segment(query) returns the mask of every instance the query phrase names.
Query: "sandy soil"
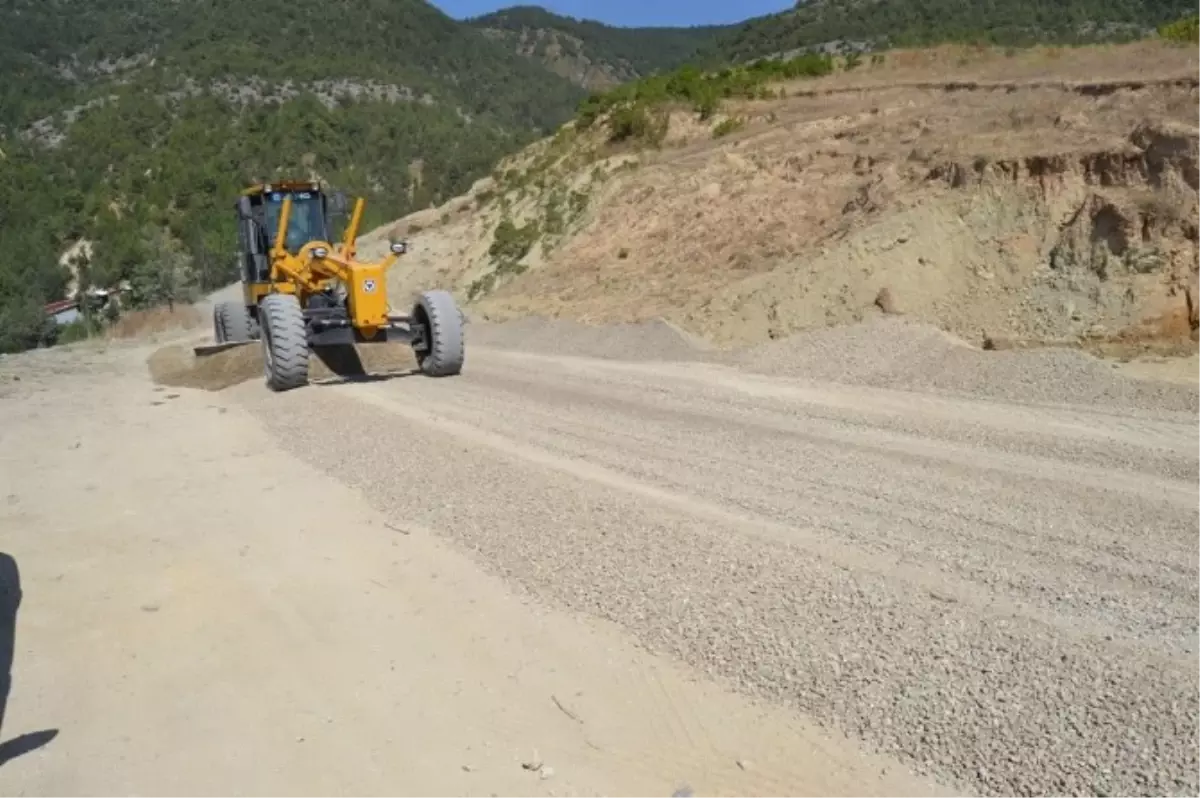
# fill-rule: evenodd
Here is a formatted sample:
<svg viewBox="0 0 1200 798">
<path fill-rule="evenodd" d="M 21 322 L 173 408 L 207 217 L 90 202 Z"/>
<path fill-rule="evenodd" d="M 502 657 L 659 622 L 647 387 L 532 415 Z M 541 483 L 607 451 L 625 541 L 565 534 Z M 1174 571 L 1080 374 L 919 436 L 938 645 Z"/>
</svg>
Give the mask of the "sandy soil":
<svg viewBox="0 0 1200 798">
<path fill-rule="evenodd" d="M 1195 386 L 1126 378 L 1075 353 L 983 353 L 946 338 L 961 357 L 914 360 L 903 373 L 882 368 L 934 334 L 917 326 L 859 327 L 728 356 L 693 349 L 667 326 L 598 330 L 530 323 L 470 326 L 467 371 L 455 379 L 331 380 L 280 396 L 267 393 L 249 349 L 229 354 L 214 380 L 177 388 L 153 384 L 187 376 L 178 350 L 126 342 L 0 359 L 0 537 L 22 580 L 11 691 L 0 741 L 54 729 L 58 736 L 0 766 L 3 794 L 670 794 L 686 787 L 700 794 L 1194 794 L 1197 790 L 1197 432 Z"/>
</svg>

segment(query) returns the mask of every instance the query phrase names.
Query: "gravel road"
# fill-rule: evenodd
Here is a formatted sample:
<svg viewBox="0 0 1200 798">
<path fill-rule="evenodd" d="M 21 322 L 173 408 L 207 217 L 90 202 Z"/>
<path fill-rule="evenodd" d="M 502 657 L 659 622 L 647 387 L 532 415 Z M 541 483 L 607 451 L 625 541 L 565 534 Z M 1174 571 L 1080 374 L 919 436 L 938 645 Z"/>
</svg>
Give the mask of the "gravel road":
<svg viewBox="0 0 1200 798">
<path fill-rule="evenodd" d="M 910 369 L 906 389 L 803 381 L 780 350 L 740 370 L 721 363 L 654 362 L 632 337 L 601 358 L 574 356 L 562 340 L 538 352 L 481 331 L 470 343 L 465 374 L 447 381 L 412 377 L 324 385 L 268 396 L 257 381 L 229 390 L 291 453 L 360 490 L 392 517 L 437 531 L 494 573 L 547 604 L 615 622 L 651 650 L 679 660 L 738 690 L 784 704 L 949 784 L 985 794 L 1197 794 L 1197 540 L 1198 428 L 1187 387 L 1169 395 L 1093 371 L 1074 405 L 1071 384 L 1037 385 L 1023 398 L 1011 379 L 989 388 L 978 375 L 947 388 L 944 372 L 919 392 Z"/>
<path fill-rule="evenodd" d="M 642 795 L 955 795 L 960 793 L 793 712 L 742 696 L 642 647 L 617 627 L 525 600 L 414 516 L 386 514 L 360 492 L 284 452 L 241 403 L 265 412 L 297 409 L 282 437 L 320 446 L 324 420 L 310 412 L 324 401 L 375 430 L 398 426 L 389 415 L 319 387 L 288 397 L 265 397 L 257 380 L 241 393 L 154 386 L 146 363 L 153 346 L 63 347 L 0 360 L 0 743 L 0 795 L 531 795 L 535 796 Z M 355 460 L 346 440 L 332 440 L 331 456 L 353 461 L 353 475 L 398 489 L 402 471 L 388 472 L 410 449 L 402 437 L 384 459 Z M 422 482 L 407 487 L 434 508 L 449 500 L 490 501 L 477 490 L 436 490 Z"/>
</svg>

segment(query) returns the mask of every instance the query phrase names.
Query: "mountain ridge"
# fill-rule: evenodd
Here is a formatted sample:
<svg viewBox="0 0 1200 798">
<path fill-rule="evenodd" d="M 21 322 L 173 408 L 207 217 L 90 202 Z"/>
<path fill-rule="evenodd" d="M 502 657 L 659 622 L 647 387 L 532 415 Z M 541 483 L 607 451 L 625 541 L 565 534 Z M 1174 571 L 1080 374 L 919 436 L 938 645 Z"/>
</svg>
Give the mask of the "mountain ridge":
<svg viewBox="0 0 1200 798">
<path fill-rule="evenodd" d="M 518 5 L 466 19 L 466 23 L 507 44 L 520 54 L 588 89 L 603 89 L 659 71 L 673 69 L 693 60 L 711 59 L 715 54 L 713 46 L 720 36 L 735 29 L 737 25 L 704 25 L 680 27 L 624 27 L 553 13 L 539 6 Z"/>
<path fill-rule="evenodd" d="M 869 49 L 925 46 L 947 42 L 964 42 L 1006 46 L 1028 46 L 1034 44 L 1076 44 L 1131 41 L 1151 33 L 1161 25 L 1195 12 L 1195 4 L 1182 0 L 1068 0 L 1050 5 L 1031 0 L 1005 0 L 1001 2 L 946 0 L 800 0 L 792 9 L 751 19 L 721 37 L 717 45 L 722 56 L 735 61 L 809 48 L 854 42 Z"/>
</svg>

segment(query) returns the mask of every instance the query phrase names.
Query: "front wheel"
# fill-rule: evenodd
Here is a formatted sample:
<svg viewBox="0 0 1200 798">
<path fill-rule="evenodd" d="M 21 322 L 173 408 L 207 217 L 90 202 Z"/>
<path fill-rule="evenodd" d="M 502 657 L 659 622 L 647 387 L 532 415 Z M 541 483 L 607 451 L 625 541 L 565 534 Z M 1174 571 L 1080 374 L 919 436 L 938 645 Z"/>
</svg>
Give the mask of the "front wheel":
<svg viewBox="0 0 1200 798">
<path fill-rule="evenodd" d="M 271 294 L 263 298 L 259 306 L 259 313 L 266 385 L 273 391 L 284 391 L 303 386 L 308 383 L 308 370 L 309 350 L 305 321 L 298 299 L 292 294 Z"/>
<path fill-rule="evenodd" d="M 463 318 L 451 294 L 443 290 L 434 290 L 421 293 L 413 310 L 412 317 L 426 328 L 427 349 L 416 352 L 418 363 L 424 374 L 437 377 L 457 375 L 461 372 L 465 357 Z"/>
<path fill-rule="evenodd" d="M 213 307 L 213 319 L 214 339 L 216 344 L 222 344 L 226 342 L 227 338 L 223 317 L 220 310 L 220 306 L 218 305 Z"/>
</svg>

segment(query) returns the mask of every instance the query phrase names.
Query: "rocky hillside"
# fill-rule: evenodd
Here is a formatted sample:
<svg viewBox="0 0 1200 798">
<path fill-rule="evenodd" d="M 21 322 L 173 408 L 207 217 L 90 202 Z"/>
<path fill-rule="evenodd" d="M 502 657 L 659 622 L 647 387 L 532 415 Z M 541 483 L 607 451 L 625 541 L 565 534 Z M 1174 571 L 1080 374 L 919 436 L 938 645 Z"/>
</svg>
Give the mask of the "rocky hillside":
<svg viewBox="0 0 1200 798">
<path fill-rule="evenodd" d="M 1130 45 L 1012 52 L 961 47 L 882 54 L 849 71 L 762 86 L 708 114 L 679 110 L 630 122 L 631 106 L 617 106 L 585 128 L 575 123 L 506 162 L 465 196 L 375 231 L 374 247 L 390 236 L 410 235 L 416 250 L 394 276 L 398 302 L 410 288 L 437 283 L 456 288 L 473 318 L 505 319 L 534 315 L 594 322 L 632 322 L 660 318 L 718 345 L 744 344 L 883 314 L 899 314 L 936 324 L 973 342 L 1005 347 L 1025 340 L 1108 344 L 1143 341 L 1167 349 L 1195 349 L 1197 265 L 1197 55 L 1194 47 L 1145 42 Z"/>
<path fill-rule="evenodd" d="M 481 30 L 489 37 L 502 42 L 519 54 L 545 66 L 549 70 L 588 90 L 601 90 L 662 70 L 671 70 L 691 61 L 711 59 L 716 55 L 714 46 L 719 36 L 732 32 L 736 26 L 702 26 L 687 28 L 624 28 L 558 15 L 536 6 L 516 6 L 468 20 L 469 24 Z"/>
</svg>

